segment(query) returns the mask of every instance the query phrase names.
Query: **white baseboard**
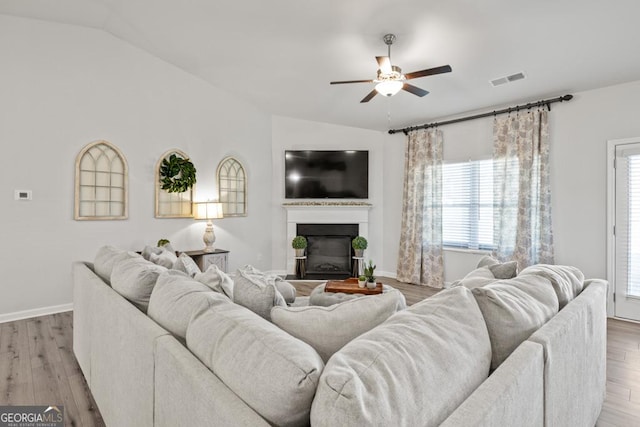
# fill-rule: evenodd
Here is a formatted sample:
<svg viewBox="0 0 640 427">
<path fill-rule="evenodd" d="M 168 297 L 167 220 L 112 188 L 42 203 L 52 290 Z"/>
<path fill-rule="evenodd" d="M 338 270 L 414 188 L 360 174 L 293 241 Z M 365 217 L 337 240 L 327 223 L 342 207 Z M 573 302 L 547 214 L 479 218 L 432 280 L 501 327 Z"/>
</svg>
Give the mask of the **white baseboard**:
<svg viewBox="0 0 640 427">
<path fill-rule="evenodd" d="M 264 272 L 268 274 L 273 274 L 279 276 L 285 276 L 289 274 L 289 273 L 286 272 L 286 270 L 268 270 Z M 295 273 L 290 273 L 293 274 Z"/>
<path fill-rule="evenodd" d="M 397 272 L 393 272 L 381 271 L 376 273 L 377 276 L 388 277 L 388 278 L 397 279 Z"/>
<path fill-rule="evenodd" d="M 69 303 L 60 305 L 47 307 L 4 314 L 0 314 L 0 323 L 4 323 L 36 317 L 69 311 L 73 310 L 73 303 Z"/>
</svg>

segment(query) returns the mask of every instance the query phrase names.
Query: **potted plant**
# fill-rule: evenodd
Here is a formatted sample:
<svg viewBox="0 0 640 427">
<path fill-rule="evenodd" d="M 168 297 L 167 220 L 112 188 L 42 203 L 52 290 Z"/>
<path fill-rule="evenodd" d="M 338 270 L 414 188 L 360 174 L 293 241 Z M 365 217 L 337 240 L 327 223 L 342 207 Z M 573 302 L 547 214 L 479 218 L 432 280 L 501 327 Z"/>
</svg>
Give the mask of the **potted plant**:
<svg viewBox="0 0 640 427">
<path fill-rule="evenodd" d="M 292 246 L 295 251 L 295 255 L 296 257 L 300 257 L 304 256 L 304 252 L 306 247 L 307 247 L 307 239 L 303 236 L 295 236 L 292 241 Z"/>
<path fill-rule="evenodd" d="M 355 257 L 362 257 L 363 255 L 363 251 L 368 248 L 368 244 L 367 239 L 361 236 L 356 236 L 352 241 L 352 248 L 354 249 Z"/>
<path fill-rule="evenodd" d="M 376 288 L 376 281 L 375 283 L 376 278 L 374 275 L 375 270 L 377 266 L 373 264 L 371 260 L 370 259 L 368 265 L 365 265 L 364 270 L 364 275 L 366 278 L 366 284 L 367 288 L 372 289 Z"/>
<path fill-rule="evenodd" d="M 360 288 L 364 288 L 365 286 L 366 280 L 366 276 L 362 275 L 361 274 L 358 278 L 358 285 Z"/>
</svg>

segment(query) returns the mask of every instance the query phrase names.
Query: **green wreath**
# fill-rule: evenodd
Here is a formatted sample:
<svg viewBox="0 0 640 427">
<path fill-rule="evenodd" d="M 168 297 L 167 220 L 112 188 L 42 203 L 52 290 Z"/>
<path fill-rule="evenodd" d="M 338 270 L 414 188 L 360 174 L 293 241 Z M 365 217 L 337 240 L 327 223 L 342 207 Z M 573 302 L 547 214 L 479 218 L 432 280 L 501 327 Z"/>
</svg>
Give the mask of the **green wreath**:
<svg viewBox="0 0 640 427">
<path fill-rule="evenodd" d="M 160 169 L 160 176 L 161 188 L 170 193 L 181 193 L 186 191 L 192 187 L 196 182 L 196 170 L 193 164 L 190 160 L 179 157 L 175 154 L 171 154 L 167 160 L 167 158 L 163 159 Z"/>
</svg>

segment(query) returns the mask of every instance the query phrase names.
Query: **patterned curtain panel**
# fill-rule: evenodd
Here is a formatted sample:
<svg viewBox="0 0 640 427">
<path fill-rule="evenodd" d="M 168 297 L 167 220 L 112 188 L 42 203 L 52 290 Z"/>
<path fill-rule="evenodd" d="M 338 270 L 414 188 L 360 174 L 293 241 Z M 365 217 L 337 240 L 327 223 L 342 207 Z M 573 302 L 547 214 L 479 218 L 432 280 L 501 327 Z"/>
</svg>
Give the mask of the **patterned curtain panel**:
<svg viewBox="0 0 640 427">
<path fill-rule="evenodd" d="M 516 260 L 520 269 L 539 263 L 553 264 L 553 240 L 551 222 L 551 201 L 549 175 L 549 139 L 547 111 L 541 110 L 494 120 L 494 197 L 496 205 L 494 212 L 494 241 L 496 248 L 494 255 L 500 260 Z"/>
<path fill-rule="evenodd" d="M 409 134 L 405 156 L 405 170 L 402 215 L 402 227 L 397 272 L 397 279 L 404 282 L 441 288 L 444 282 L 442 248 L 442 150 L 443 140 L 441 131 L 432 129 L 414 131 Z"/>
</svg>

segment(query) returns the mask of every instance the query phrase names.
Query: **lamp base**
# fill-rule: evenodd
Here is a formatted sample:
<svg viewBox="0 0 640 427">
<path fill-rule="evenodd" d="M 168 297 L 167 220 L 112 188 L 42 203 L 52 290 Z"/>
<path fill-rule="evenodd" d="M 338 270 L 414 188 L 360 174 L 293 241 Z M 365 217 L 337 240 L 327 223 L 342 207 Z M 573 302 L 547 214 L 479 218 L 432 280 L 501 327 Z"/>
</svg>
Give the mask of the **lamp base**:
<svg viewBox="0 0 640 427">
<path fill-rule="evenodd" d="M 205 242 L 205 248 L 202 250 L 205 252 L 215 252 L 215 247 L 214 249 L 213 244 L 215 241 L 215 235 L 213 229 L 213 225 L 211 221 L 208 221 L 206 227 L 205 232 L 203 238 L 204 244 Z"/>
</svg>

